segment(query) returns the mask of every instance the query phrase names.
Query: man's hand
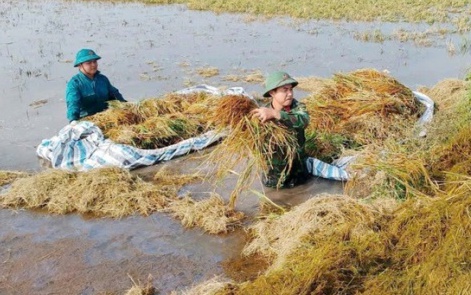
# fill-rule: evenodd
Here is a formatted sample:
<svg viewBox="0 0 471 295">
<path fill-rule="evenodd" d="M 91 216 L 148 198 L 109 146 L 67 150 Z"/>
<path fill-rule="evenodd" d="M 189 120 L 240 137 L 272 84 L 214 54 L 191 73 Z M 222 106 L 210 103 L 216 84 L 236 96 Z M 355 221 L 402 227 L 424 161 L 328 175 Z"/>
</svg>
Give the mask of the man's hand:
<svg viewBox="0 0 471 295">
<path fill-rule="evenodd" d="M 281 117 L 280 112 L 273 109 L 271 108 L 261 107 L 251 111 L 252 117 L 260 119 L 261 122 L 264 123 L 270 120 L 275 119 L 279 120 Z"/>
</svg>

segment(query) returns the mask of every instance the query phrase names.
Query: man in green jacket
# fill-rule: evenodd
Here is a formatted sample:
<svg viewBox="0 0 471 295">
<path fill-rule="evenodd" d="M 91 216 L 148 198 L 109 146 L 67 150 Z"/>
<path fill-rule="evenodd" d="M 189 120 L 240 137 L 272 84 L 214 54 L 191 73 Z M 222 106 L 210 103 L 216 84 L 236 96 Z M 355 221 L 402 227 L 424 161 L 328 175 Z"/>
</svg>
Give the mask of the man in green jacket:
<svg viewBox="0 0 471 295">
<path fill-rule="evenodd" d="M 81 49 L 76 56 L 74 67 L 78 67 L 79 73 L 72 77 L 67 84 L 66 93 L 67 115 L 67 119 L 71 122 L 87 116 L 89 116 L 107 109 L 108 105 L 108 101 L 113 100 L 126 101 L 117 88 L 112 85 L 107 77 L 98 71 L 98 61 L 101 57 L 96 54 L 92 49 Z"/>
<path fill-rule="evenodd" d="M 281 151 L 273 156 L 272 162 L 268 173 L 265 180 L 265 185 L 269 187 L 277 187 L 278 183 L 282 188 L 291 187 L 306 181 L 309 176 L 306 165 L 306 160 L 307 156 L 304 149 L 305 143 L 305 129 L 309 123 L 309 117 L 304 104 L 294 99 L 293 90 L 299 83 L 286 72 L 278 71 L 269 75 L 265 82 L 265 90 L 264 97 L 271 97 L 271 102 L 264 107 L 258 108 L 252 111 L 253 116 L 259 118 L 262 123 L 272 120 L 287 127 L 289 131 L 296 135 L 298 146 L 297 156 L 294 161 L 290 170 L 285 175 L 281 180 L 283 170 L 287 167 L 288 163 L 284 158 Z"/>
</svg>

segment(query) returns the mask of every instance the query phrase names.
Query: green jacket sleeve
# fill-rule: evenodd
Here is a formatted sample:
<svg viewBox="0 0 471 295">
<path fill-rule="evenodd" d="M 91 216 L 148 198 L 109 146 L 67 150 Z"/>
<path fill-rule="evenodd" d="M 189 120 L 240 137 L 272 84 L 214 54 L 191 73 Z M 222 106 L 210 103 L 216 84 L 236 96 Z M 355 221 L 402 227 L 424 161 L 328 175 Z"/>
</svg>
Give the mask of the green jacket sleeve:
<svg viewBox="0 0 471 295">
<path fill-rule="evenodd" d="M 67 84 L 66 91 L 66 98 L 67 114 L 67 118 L 69 121 L 78 120 L 80 117 L 80 94 L 78 88 L 77 82 L 74 78 Z"/>
<path fill-rule="evenodd" d="M 109 98 L 109 100 L 118 100 L 122 102 L 127 102 L 123 97 L 122 95 L 116 87 L 114 87 L 106 76 L 103 77 L 107 80 L 106 81 L 108 86 Z"/>
</svg>

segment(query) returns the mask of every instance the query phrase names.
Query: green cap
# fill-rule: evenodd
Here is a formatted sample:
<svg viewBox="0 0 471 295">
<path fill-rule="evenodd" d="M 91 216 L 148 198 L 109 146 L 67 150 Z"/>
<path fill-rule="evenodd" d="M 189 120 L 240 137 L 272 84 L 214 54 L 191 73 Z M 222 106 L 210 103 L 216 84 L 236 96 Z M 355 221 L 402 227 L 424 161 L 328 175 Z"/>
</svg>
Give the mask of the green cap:
<svg viewBox="0 0 471 295">
<path fill-rule="evenodd" d="M 75 67 L 79 66 L 81 63 L 93 60 L 97 60 L 102 58 L 96 54 L 93 50 L 89 49 L 82 49 L 77 52 L 75 61 L 74 66 Z"/>
<path fill-rule="evenodd" d="M 270 96 L 269 92 L 279 87 L 281 87 L 290 84 L 294 87 L 298 85 L 298 82 L 294 79 L 287 73 L 282 71 L 278 71 L 273 73 L 272 73 L 266 78 L 265 83 L 265 93 L 262 95 L 265 97 L 270 97 Z"/>
</svg>

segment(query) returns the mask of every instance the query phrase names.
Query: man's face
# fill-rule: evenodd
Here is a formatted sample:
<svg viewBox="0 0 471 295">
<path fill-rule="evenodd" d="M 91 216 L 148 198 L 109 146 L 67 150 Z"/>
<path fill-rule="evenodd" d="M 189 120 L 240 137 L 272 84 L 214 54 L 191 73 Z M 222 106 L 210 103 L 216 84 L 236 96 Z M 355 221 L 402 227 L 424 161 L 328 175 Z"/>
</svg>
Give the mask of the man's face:
<svg viewBox="0 0 471 295">
<path fill-rule="evenodd" d="M 277 88 L 269 92 L 273 100 L 272 101 L 273 107 L 278 110 L 280 110 L 283 108 L 291 105 L 293 101 L 293 85 L 289 84 Z"/>
<path fill-rule="evenodd" d="M 80 64 L 80 68 L 85 74 L 93 76 L 96 74 L 98 67 L 98 65 L 97 60 L 90 60 L 92 61 L 82 62 L 84 63 Z"/>
</svg>

